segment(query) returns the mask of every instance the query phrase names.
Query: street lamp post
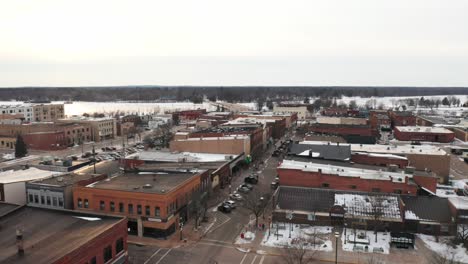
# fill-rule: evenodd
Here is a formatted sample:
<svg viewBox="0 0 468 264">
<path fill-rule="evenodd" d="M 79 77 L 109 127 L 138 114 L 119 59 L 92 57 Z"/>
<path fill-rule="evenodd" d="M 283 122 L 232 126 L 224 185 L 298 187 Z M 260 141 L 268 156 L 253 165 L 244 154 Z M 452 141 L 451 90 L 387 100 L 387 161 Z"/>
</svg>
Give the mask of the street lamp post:
<svg viewBox="0 0 468 264">
<path fill-rule="evenodd" d="M 345 228 L 344 231 L 344 244 L 346 244 L 347 238 L 347 233 L 346 235 L 347 229 L 347 223 L 344 223 Z"/>
<path fill-rule="evenodd" d="M 95 147 L 93 144 L 92 148 L 93 160 L 93 169 L 95 175 L 96 173 L 96 159 L 95 155 L 96 155 L 95 151 Z"/>
<path fill-rule="evenodd" d="M 338 244 L 339 232 L 335 232 L 334 234 L 335 238 L 335 264 L 339 263 L 337 262 L 338 256 Z"/>
</svg>

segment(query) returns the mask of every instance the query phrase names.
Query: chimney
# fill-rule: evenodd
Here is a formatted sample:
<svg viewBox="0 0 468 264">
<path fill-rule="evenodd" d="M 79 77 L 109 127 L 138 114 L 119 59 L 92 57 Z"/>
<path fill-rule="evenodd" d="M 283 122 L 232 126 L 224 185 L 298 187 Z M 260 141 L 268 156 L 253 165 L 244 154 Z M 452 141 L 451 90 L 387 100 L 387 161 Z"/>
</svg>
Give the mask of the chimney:
<svg viewBox="0 0 468 264">
<path fill-rule="evenodd" d="M 23 238 L 23 234 L 21 229 L 17 228 L 16 231 L 16 239 L 17 249 L 17 253 L 19 256 L 23 256 L 24 255 Z"/>
</svg>

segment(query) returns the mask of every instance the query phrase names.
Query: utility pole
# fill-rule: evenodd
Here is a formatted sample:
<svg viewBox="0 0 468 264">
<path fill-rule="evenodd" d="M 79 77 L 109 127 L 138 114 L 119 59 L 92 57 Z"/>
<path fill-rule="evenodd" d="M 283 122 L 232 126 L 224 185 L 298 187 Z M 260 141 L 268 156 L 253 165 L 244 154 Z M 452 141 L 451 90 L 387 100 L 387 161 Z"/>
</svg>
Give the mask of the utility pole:
<svg viewBox="0 0 468 264">
<path fill-rule="evenodd" d="M 95 151 L 95 147 L 93 143 L 92 149 L 93 161 L 93 170 L 95 175 L 96 173 L 96 160 L 95 155 L 96 155 Z"/>
</svg>

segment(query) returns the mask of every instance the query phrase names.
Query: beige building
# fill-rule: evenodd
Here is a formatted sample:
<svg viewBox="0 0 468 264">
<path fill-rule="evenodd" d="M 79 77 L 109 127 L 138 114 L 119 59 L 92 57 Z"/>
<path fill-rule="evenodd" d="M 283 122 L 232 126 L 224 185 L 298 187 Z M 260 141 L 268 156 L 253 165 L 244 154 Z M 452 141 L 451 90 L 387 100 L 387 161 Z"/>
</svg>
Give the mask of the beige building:
<svg viewBox="0 0 468 264">
<path fill-rule="evenodd" d="M 340 125 L 338 124 L 345 125 L 367 125 L 368 120 L 364 118 L 341 117 L 340 117 L 317 117 L 316 122 L 322 124 L 335 124 Z"/>
<path fill-rule="evenodd" d="M 37 122 L 49 122 L 64 118 L 64 104 L 37 104 L 32 106 L 33 110 L 34 121 Z"/>
<path fill-rule="evenodd" d="M 232 154 L 238 155 L 239 154 L 244 153 L 249 156 L 251 151 L 250 141 L 250 137 L 245 135 L 240 135 L 238 136 L 212 137 L 191 138 L 174 140 L 170 142 L 170 151 L 184 152 L 207 153 Z"/>
<path fill-rule="evenodd" d="M 70 123 L 85 124 L 90 126 L 91 130 L 91 141 L 98 142 L 105 139 L 115 138 L 117 133 L 117 129 L 116 120 L 113 118 L 92 118 L 80 117 L 76 116 L 68 119 L 61 119 L 56 122 L 63 123 Z"/>
<path fill-rule="evenodd" d="M 290 114 L 297 113 L 298 120 L 303 120 L 309 118 L 310 114 L 310 113 L 305 105 L 274 105 L 273 112 L 279 114 Z"/>
<path fill-rule="evenodd" d="M 16 142 L 16 138 L 14 137 L 0 137 L 0 148 L 5 149 L 14 149 L 15 147 Z"/>
</svg>

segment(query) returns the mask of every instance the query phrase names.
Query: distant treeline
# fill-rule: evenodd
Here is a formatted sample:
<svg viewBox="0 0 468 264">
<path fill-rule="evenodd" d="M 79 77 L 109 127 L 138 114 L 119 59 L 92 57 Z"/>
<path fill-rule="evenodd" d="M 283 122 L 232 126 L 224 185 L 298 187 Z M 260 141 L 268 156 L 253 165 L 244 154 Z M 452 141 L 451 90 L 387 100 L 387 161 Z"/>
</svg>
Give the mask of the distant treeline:
<svg viewBox="0 0 468 264">
<path fill-rule="evenodd" d="M 337 98 L 344 96 L 378 97 L 385 96 L 416 96 L 468 94 L 468 88 L 458 87 L 348 87 L 300 87 L 296 86 L 292 87 L 283 86 L 279 87 L 250 87 L 246 86 L 240 87 L 218 87 L 212 86 L 208 87 L 198 86 L 127 86 L 123 87 L 38 87 L 0 88 L 0 100 L 16 100 L 20 101 L 37 100 L 44 100 L 59 101 L 63 100 L 84 101 L 115 101 L 122 100 L 127 101 L 172 100 L 182 101 L 189 100 L 195 102 L 200 102 L 205 97 L 212 101 L 217 99 L 232 102 L 240 102 L 255 101 L 261 98 L 264 100 L 268 99 L 273 101 L 282 100 L 302 100 L 306 97 Z"/>
</svg>

